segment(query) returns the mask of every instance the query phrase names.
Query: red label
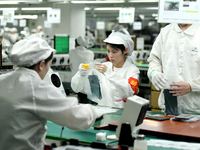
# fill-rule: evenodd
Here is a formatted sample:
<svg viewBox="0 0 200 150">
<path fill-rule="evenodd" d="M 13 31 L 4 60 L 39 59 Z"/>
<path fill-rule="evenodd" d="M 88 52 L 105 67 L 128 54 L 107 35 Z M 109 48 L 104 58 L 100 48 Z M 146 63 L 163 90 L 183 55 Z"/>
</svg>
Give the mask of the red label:
<svg viewBox="0 0 200 150">
<path fill-rule="evenodd" d="M 130 87 L 135 91 L 134 95 L 137 95 L 138 89 L 138 79 L 131 77 L 128 79 L 128 83 L 132 86 Z"/>
</svg>

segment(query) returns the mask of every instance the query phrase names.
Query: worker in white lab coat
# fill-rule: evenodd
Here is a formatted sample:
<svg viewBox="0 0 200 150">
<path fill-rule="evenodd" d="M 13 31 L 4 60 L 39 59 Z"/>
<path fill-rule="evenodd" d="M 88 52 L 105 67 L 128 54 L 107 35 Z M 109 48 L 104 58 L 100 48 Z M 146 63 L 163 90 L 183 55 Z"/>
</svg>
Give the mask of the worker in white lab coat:
<svg viewBox="0 0 200 150">
<path fill-rule="evenodd" d="M 43 150 L 44 146 L 44 140 L 47 129 L 45 125 L 48 119 L 62 126 L 65 126 L 71 129 L 78 130 L 86 129 L 92 126 L 95 121 L 95 119 L 101 115 L 94 108 L 94 106 L 88 104 L 84 105 L 79 105 L 76 97 L 66 97 L 52 85 L 47 82 L 42 80 L 45 76 L 49 68 L 55 50 L 50 47 L 45 40 L 38 38 L 29 39 L 24 39 L 17 42 L 13 47 L 11 54 L 11 63 L 20 66 L 12 72 L 0 75 L 0 99 L 1 103 L 0 108 L 1 111 L 0 116 L 0 133 L 1 137 L 0 144 L 0 149 L 16 149 L 39 150 Z"/>
<path fill-rule="evenodd" d="M 94 55 L 93 51 L 92 51 L 88 49 L 86 49 L 87 43 L 83 38 L 84 37 L 80 36 L 79 37 L 75 39 L 75 49 L 69 51 L 70 67 L 70 68 L 72 72 L 72 76 L 74 76 L 78 70 L 78 68 L 81 63 L 86 63 L 84 64 L 90 63 L 94 61 Z"/>
<path fill-rule="evenodd" d="M 162 89 L 158 102 L 160 108 L 164 110 L 165 108 L 165 102 L 164 98 L 163 89 L 169 89 L 170 93 L 177 97 L 178 107 L 179 113 L 200 114 L 200 100 L 199 102 L 200 94 L 200 45 L 199 41 L 200 37 L 200 24 L 182 24 L 172 23 L 163 28 L 160 33 L 156 39 L 155 43 L 153 45 L 150 55 L 148 59 L 149 65 L 148 75 L 153 84 L 157 90 Z"/>
<path fill-rule="evenodd" d="M 40 38 L 45 38 L 45 34 L 43 30 L 43 27 L 39 25 L 38 27 L 37 25 L 37 34 L 38 34 Z"/>
<path fill-rule="evenodd" d="M 13 44 L 19 40 L 20 39 L 17 28 L 13 27 L 11 30 L 10 39 L 11 44 Z"/>
<path fill-rule="evenodd" d="M 9 57 L 8 56 L 7 53 L 8 55 L 8 49 L 10 45 L 11 47 L 11 44 L 8 40 L 4 38 L 4 30 L 2 29 L 0 29 L 0 43 L 2 46 L 2 60 L 4 60 Z"/>
<path fill-rule="evenodd" d="M 93 51 L 92 51 L 88 49 L 87 48 L 87 41 L 82 38 L 84 37 L 80 36 L 79 37 L 75 39 L 75 49 L 73 49 L 69 51 L 70 67 L 72 74 L 73 77 L 78 71 L 78 68 L 81 63 L 85 63 L 86 64 L 90 63 L 94 61 L 94 55 Z M 79 101 L 79 103 L 91 103 L 91 101 L 87 99 L 87 95 L 84 94 L 84 93 L 78 92 L 80 93 L 77 93 Z"/>
<path fill-rule="evenodd" d="M 100 86 L 101 94 L 102 94 L 102 98 L 97 101 L 99 105 L 109 106 L 114 107 L 118 107 L 120 108 L 124 106 L 125 99 L 130 96 L 137 94 L 138 90 L 139 69 L 133 64 L 126 60 L 126 56 L 131 54 L 133 50 L 134 43 L 130 37 L 130 36 L 124 34 L 119 32 L 114 32 L 110 34 L 108 38 L 104 40 L 107 46 L 107 54 L 109 58 L 110 62 L 100 63 L 95 63 L 95 66 L 97 69 Z M 85 83 L 87 82 L 88 75 L 92 74 L 96 71 L 90 73 L 90 69 L 87 69 L 83 67 L 83 63 L 79 66 L 79 70 L 72 79 L 71 84 L 72 89 L 76 92 L 82 92 L 87 94 L 87 88 L 88 88 Z"/>
</svg>

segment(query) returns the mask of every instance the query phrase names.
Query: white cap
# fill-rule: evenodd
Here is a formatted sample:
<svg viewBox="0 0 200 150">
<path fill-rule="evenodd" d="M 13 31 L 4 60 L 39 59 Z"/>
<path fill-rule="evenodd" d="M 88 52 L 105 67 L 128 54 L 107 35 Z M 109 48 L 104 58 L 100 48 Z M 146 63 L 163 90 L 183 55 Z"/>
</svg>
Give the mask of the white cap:
<svg viewBox="0 0 200 150">
<path fill-rule="evenodd" d="M 46 59 L 50 56 L 52 52 L 55 54 L 56 50 L 51 48 L 46 41 L 42 39 L 37 37 L 32 37 L 34 38 L 26 38 L 15 43 L 13 46 L 12 50 L 10 54 L 10 59 L 13 64 L 23 66 L 29 67 L 33 65 L 38 63 L 39 62 Z"/>
<path fill-rule="evenodd" d="M 29 31 L 29 27 L 24 27 L 24 31 Z"/>
<path fill-rule="evenodd" d="M 134 43 L 130 36 L 128 35 L 126 35 L 120 32 L 112 32 L 108 37 L 108 38 L 104 40 L 105 43 L 116 44 L 123 44 L 127 49 L 128 47 L 128 50 L 127 55 L 130 56 L 131 56 L 132 53 L 134 48 Z"/>
<path fill-rule="evenodd" d="M 38 27 L 37 25 L 37 29 L 41 29 L 42 31 L 43 27 L 39 25 Z"/>
<path fill-rule="evenodd" d="M 81 37 L 83 36 L 78 36 L 80 37 L 76 38 L 77 42 L 80 46 L 85 46 L 83 47 L 87 46 L 86 41 Z"/>
<path fill-rule="evenodd" d="M 11 29 L 11 32 L 17 32 L 17 27 L 16 29 L 15 27 Z"/>
<path fill-rule="evenodd" d="M 2 29 L 0 29 L 0 36 L 1 38 L 4 34 L 4 30 Z"/>
</svg>

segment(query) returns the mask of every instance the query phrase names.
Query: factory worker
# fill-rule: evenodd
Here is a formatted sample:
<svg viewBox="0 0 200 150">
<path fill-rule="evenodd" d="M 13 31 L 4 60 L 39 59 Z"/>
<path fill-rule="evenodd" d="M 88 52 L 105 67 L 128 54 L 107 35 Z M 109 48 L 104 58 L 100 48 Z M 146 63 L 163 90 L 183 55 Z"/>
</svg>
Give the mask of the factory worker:
<svg viewBox="0 0 200 150">
<path fill-rule="evenodd" d="M 45 38 L 45 35 L 43 31 L 43 27 L 39 25 L 38 27 L 37 25 L 37 33 L 40 37 L 41 38 Z"/>
<path fill-rule="evenodd" d="M 11 29 L 10 40 L 11 44 L 13 44 L 19 40 L 19 34 L 17 32 L 17 27 L 16 29 L 15 27 Z"/>
<path fill-rule="evenodd" d="M 77 72 L 80 64 L 83 63 L 87 64 L 92 62 L 93 60 L 94 62 L 94 54 L 91 50 L 87 49 L 86 50 L 87 42 L 82 38 L 84 37 L 80 36 L 79 37 L 75 39 L 75 49 L 69 51 L 70 67 L 72 74 L 73 77 Z M 78 98 L 80 103 L 90 103 L 90 100 L 87 99 L 87 95 L 86 95 L 82 93 L 78 93 Z"/>
<path fill-rule="evenodd" d="M 26 37 L 30 35 L 29 28 L 30 27 L 24 27 L 24 36 Z"/>
<path fill-rule="evenodd" d="M 158 102 L 160 108 L 165 110 L 165 102 L 164 98 L 163 89 L 169 89 L 173 96 L 177 96 L 178 106 L 180 113 L 200 114 L 200 104 L 199 100 L 200 96 L 200 46 L 199 42 L 200 36 L 200 24 L 183 24 L 171 23 L 162 29 L 153 45 L 148 61 L 149 63 L 148 76 L 157 90 L 162 89 Z"/>
<path fill-rule="evenodd" d="M 10 45 L 11 46 L 10 42 L 6 39 L 4 37 L 4 30 L 2 29 L 0 29 L 0 42 L 2 45 L 2 60 L 6 59 L 7 57 L 8 59 L 8 55 L 5 53 L 8 53 L 8 49 Z"/>
<path fill-rule="evenodd" d="M 51 63 L 55 50 L 50 47 L 45 40 L 38 38 L 31 38 L 29 39 L 23 39 L 15 43 L 11 52 L 11 57 L 10 59 L 12 63 L 19 66 L 12 72 L 0 75 L 0 101 L 1 103 L 0 107 L 1 111 L 0 116 L 0 133 L 1 137 L 0 144 L 0 149 L 12 149 L 43 150 L 44 146 L 44 140 L 47 130 L 46 126 L 47 119 L 59 125 L 67 127 L 74 130 L 79 130 L 86 129 L 92 126 L 96 118 L 101 116 L 103 114 L 94 109 L 94 106 L 87 104 L 83 105 L 79 105 L 76 97 L 66 97 L 55 87 L 42 79 L 45 77 Z"/>
<path fill-rule="evenodd" d="M 11 29 L 7 27 L 4 27 L 4 33 L 3 37 L 8 40 L 10 39 L 10 31 Z"/>
<path fill-rule="evenodd" d="M 98 104 L 100 105 L 123 108 L 125 99 L 126 98 L 135 94 L 137 94 L 138 90 L 138 86 L 139 70 L 135 65 L 126 60 L 126 57 L 132 53 L 133 49 L 134 43 L 130 37 L 130 36 L 124 34 L 119 32 L 114 32 L 110 34 L 108 38 L 103 41 L 106 43 L 107 50 L 107 54 L 110 60 L 110 62 L 100 63 L 95 63 L 95 65 L 99 73 L 99 78 L 100 88 L 102 96 L 102 97 L 101 101 L 99 98 Z M 81 92 L 86 93 L 87 89 L 85 82 L 87 82 L 88 72 L 89 74 L 89 69 L 87 69 L 83 68 L 83 64 L 79 65 L 79 70 L 72 79 L 71 84 L 72 89 L 76 92 Z"/>
<path fill-rule="evenodd" d="M 86 64 L 91 62 L 94 61 L 94 53 L 90 50 L 86 49 L 87 45 L 87 42 L 82 38 L 84 37 L 80 36 L 79 37 L 75 39 L 75 49 L 69 51 L 70 64 L 70 68 L 72 72 L 72 76 L 74 76 L 78 70 L 78 68 L 81 63 L 85 63 Z"/>
</svg>

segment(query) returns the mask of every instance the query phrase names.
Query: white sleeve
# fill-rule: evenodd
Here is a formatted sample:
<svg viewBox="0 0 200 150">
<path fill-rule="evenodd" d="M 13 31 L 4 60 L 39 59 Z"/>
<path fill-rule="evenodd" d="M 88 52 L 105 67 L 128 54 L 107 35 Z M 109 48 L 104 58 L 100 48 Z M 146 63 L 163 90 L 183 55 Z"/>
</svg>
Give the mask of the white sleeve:
<svg viewBox="0 0 200 150">
<path fill-rule="evenodd" d="M 150 80 L 152 80 L 150 74 L 151 76 L 151 73 L 155 70 L 159 70 L 157 71 L 162 72 L 162 68 L 161 55 L 163 46 L 162 37 L 160 33 L 156 39 L 155 43 L 154 43 L 151 51 L 150 56 L 147 60 L 149 62 L 149 66 L 148 73 L 147 73 Z"/>
<path fill-rule="evenodd" d="M 35 89 L 35 93 L 37 93 L 33 99 L 34 99 L 35 110 L 41 118 L 44 118 L 62 126 L 65 126 L 71 129 L 75 130 L 79 130 L 86 129 L 92 126 L 99 115 L 94 108 L 94 106 L 88 104 L 82 105 L 78 105 L 78 101 L 76 97 L 66 97 L 62 94 L 54 87 L 49 85 L 41 84 Z"/>
<path fill-rule="evenodd" d="M 128 83 L 128 79 L 131 77 L 138 79 L 139 79 L 139 69 L 131 70 L 133 71 L 126 70 L 127 74 L 128 72 L 129 74 L 127 79 L 122 77 L 122 76 L 112 71 L 111 68 L 108 68 L 106 72 L 104 74 L 108 79 L 115 87 L 116 90 L 119 94 L 120 95 L 125 98 L 125 97 L 127 98 L 129 96 L 134 95 L 135 92 L 134 91 L 131 87 L 132 86 Z"/>
</svg>

